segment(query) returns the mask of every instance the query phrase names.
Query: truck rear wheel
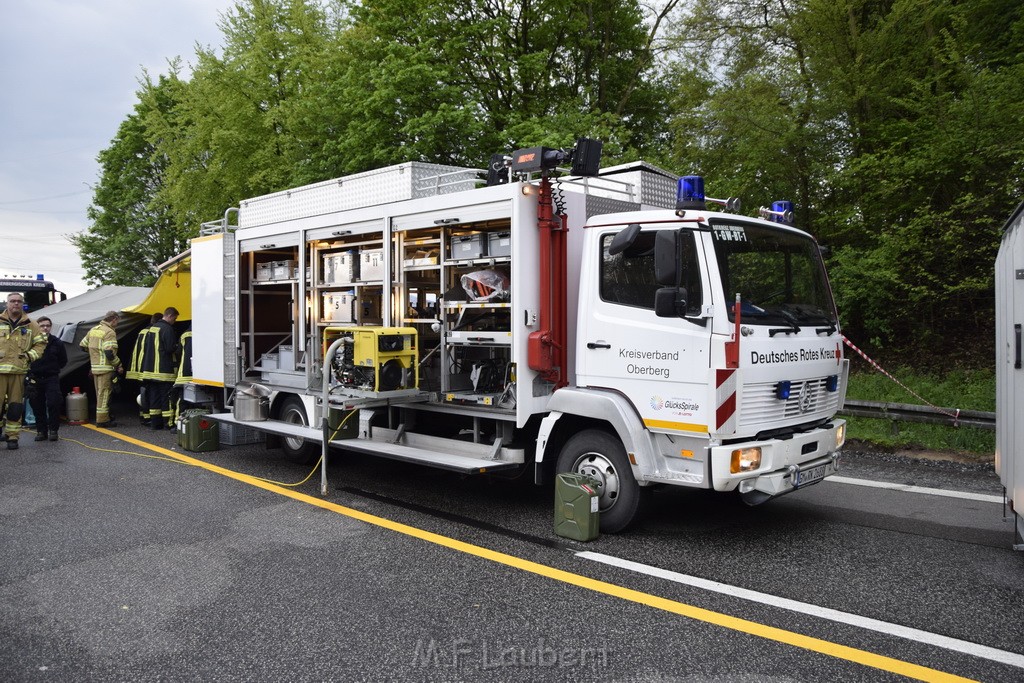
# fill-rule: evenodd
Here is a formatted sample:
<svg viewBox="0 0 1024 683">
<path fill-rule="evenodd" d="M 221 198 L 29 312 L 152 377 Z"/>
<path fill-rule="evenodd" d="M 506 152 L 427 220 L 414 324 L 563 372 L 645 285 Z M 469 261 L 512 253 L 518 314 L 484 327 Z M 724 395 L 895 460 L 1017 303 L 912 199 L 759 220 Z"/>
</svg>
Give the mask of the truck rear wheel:
<svg viewBox="0 0 1024 683">
<path fill-rule="evenodd" d="M 305 465 L 313 464 L 320 455 L 320 450 L 316 445 L 298 437 L 281 437 L 281 448 L 286 458 L 294 463 Z M 290 424 L 305 426 L 310 426 L 306 415 L 304 406 L 301 400 L 293 395 L 283 401 L 279 414 L 279 419 Z"/>
<path fill-rule="evenodd" d="M 604 533 L 615 533 L 626 528 L 639 518 L 647 492 L 640 487 L 634 477 L 623 446 L 615 436 L 602 430 L 590 429 L 574 435 L 564 446 L 557 460 L 556 468 L 559 473 L 568 472 L 587 475 L 598 482 L 600 521 L 600 530 Z"/>
</svg>

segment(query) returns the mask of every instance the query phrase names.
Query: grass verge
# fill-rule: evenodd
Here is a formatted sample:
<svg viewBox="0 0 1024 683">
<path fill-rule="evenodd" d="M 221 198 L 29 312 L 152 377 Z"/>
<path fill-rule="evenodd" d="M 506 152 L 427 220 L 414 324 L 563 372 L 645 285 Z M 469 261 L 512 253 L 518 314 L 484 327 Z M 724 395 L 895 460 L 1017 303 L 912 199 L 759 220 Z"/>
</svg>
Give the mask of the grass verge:
<svg viewBox="0 0 1024 683">
<path fill-rule="evenodd" d="M 921 397 L 917 397 L 884 375 L 873 370 L 859 370 L 851 372 L 847 393 L 848 399 L 925 405 L 929 403 L 942 408 L 988 411 L 995 411 L 995 378 L 993 370 L 975 370 L 953 369 L 940 375 L 923 373 L 906 368 L 895 368 L 888 371 Z M 846 416 L 848 423 L 848 437 L 887 449 L 961 452 L 977 459 L 992 457 L 995 449 L 995 431 L 970 427 L 958 427 Z"/>
</svg>

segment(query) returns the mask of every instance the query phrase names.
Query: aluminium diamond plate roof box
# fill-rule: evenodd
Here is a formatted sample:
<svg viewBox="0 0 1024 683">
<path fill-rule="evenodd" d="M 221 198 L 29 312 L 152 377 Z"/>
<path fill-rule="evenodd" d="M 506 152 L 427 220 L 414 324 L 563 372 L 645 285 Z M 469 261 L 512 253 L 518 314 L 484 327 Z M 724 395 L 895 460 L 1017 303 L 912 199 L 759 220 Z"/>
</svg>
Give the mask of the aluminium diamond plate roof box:
<svg viewBox="0 0 1024 683">
<path fill-rule="evenodd" d="M 408 162 L 247 199 L 239 203 L 238 228 L 245 228 L 287 221 L 312 216 L 418 198 L 458 192 L 475 188 L 480 180 L 480 170 L 468 168 L 419 162 Z"/>
</svg>

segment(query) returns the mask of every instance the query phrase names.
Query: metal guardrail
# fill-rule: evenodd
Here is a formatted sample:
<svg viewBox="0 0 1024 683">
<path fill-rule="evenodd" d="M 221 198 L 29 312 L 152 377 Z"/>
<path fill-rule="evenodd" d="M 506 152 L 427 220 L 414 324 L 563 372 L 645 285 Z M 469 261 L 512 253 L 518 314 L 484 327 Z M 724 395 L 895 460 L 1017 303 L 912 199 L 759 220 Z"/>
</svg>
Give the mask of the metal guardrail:
<svg viewBox="0 0 1024 683">
<path fill-rule="evenodd" d="M 965 410 L 960 410 L 956 418 L 952 417 L 958 410 L 947 408 L 937 408 L 921 405 L 853 400 L 847 399 L 839 414 L 897 421 L 939 424 L 950 426 L 967 426 L 994 431 L 996 424 L 996 414 L 992 412 Z"/>
</svg>

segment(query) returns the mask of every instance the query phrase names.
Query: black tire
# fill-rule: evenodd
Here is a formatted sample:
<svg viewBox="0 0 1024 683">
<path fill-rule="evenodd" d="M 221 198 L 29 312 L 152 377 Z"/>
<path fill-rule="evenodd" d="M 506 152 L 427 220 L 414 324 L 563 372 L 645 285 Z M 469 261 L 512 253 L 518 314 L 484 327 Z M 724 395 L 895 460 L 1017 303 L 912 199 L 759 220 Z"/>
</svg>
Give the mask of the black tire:
<svg viewBox="0 0 1024 683">
<path fill-rule="evenodd" d="M 280 439 L 281 448 L 286 459 L 299 465 L 311 465 L 319 458 L 321 451 L 318 445 L 296 437 L 282 437 Z M 277 418 L 285 422 L 309 427 L 309 422 L 302 402 L 298 397 L 290 396 L 282 402 Z"/>
<path fill-rule="evenodd" d="M 601 533 L 616 533 L 625 529 L 639 519 L 649 492 L 639 486 L 635 479 L 623 445 L 615 436 L 602 430 L 590 429 L 581 432 L 570 438 L 563 448 L 557 460 L 556 470 L 559 474 L 567 472 L 585 474 L 598 481 L 600 520 Z"/>
</svg>

